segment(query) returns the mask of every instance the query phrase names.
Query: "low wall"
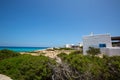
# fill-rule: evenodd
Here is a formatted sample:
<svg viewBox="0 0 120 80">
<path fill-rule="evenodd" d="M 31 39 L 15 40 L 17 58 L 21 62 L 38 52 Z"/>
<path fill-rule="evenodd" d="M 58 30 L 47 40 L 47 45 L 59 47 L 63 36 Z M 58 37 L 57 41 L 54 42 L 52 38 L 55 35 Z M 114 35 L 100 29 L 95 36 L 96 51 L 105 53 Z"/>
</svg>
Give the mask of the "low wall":
<svg viewBox="0 0 120 80">
<path fill-rule="evenodd" d="M 109 56 L 120 56 L 120 47 L 109 47 L 107 48 L 103 48 L 99 49 L 101 50 L 101 54 L 102 53 Z"/>
</svg>

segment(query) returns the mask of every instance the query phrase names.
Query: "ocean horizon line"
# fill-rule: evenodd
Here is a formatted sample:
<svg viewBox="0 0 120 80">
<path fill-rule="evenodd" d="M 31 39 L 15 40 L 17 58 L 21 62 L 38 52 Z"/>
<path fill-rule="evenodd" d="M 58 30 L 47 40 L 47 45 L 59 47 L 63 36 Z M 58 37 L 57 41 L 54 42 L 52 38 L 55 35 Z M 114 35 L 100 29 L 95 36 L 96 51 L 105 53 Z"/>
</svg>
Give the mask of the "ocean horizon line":
<svg viewBox="0 0 120 80">
<path fill-rule="evenodd" d="M 11 50 L 18 52 L 29 52 L 33 51 L 46 49 L 50 47 L 20 47 L 16 46 L 18 47 L 8 46 L 0 46 L 0 50 L 6 49 Z"/>
<path fill-rule="evenodd" d="M 0 46 L 1 47 L 43 47 L 48 48 L 46 47 L 50 48 L 47 46 Z"/>
</svg>

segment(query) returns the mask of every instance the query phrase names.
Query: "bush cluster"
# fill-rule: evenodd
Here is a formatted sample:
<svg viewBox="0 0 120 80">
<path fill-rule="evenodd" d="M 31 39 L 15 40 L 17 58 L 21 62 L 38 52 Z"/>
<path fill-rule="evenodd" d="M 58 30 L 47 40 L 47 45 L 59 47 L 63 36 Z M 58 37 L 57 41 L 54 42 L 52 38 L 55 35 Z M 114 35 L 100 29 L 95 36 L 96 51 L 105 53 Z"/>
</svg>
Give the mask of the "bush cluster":
<svg viewBox="0 0 120 80">
<path fill-rule="evenodd" d="M 52 48 L 55 50 L 73 50 L 75 49 L 69 48 Z"/>
<path fill-rule="evenodd" d="M 0 50 L 0 60 L 3 60 L 4 59 L 13 57 L 21 55 L 18 53 L 10 50 L 4 49 L 2 50 Z"/>
<path fill-rule="evenodd" d="M 55 62 L 51 60 L 47 57 L 43 56 L 36 56 L 26 55 L 22 55 L 17 57 L 16 57 L 2 60 L 0 63 L 0 74 L 5 74 L 9 76 L 14 80 L 48 80 L 46 79 L 50 80 L 51 78 L 52 73 L 50 68 L 49 67 L 48 63 L 50 62 L 51 64 L 55 64 Z"/>
<path fill-rule="evenodd" d="M 101 53 L 99 48 L 89 47 L 89 49 L 87 51 L 88 54 L 91 55 L 97 55 Z"/>
<path fill-rule="evenodd" d="M 78 80 L 82 80 L 80 79 L 85 80 L 119 80 L 120 78 L 120 56 L 107 57 L 107 56 L 103 58 L 101 58 L 93 56 L 86 55 L 86 56 L 79 54 L 71 54 L 67 55 L 62 53 L 62 54 L 57 55 L 62 58 L 60 59 L 64 60 L 63 61 L 68 63 L 73 68 L 71 69 L 76 69 L 78 72 L 80 76 L 78 79 Z"/>
</svg>

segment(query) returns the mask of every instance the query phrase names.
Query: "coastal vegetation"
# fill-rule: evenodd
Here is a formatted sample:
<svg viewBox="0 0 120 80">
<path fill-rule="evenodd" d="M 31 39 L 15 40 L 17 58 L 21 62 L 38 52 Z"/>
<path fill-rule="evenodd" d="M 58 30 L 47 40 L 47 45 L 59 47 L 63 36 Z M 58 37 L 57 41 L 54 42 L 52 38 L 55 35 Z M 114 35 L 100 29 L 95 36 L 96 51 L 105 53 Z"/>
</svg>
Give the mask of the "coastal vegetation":
<svg viewBox="0 0 120 80">
<path fill-rule="evenodd" d="M 91 55 L 97 55 L 101 53 L 99 48 L 89 47 L 89 49 L 87 51 L 88 54 Z"/>
<path fill-rule="evenodd" d="M 19 56 L 7 59 L 2 60 L 0 63 L 0 74 L 4 74 L 9 76 L 10 77 L 14 80 L 50 80 L 52 75 L 52 72 L 50 68 L 49 67 L 48 63 L 53 65 L 55 64 L 55 60 L 54 62 L 53 60 L 48 58 L 49 57 L 41 56 L 37 56 L 25 55 L 21 55 Z"/>
<path fill-rule="evenodd" d="M 120 56 L 115 56 L 111 57 L 105 56 L 102 58 L 101 58 L 94 56 L 90 56 L 88 55 L 84 56 L 81 54 L 72 54 L 74 53 L 67 55 L 64 53 L 62 53 L 57 56 L 61 57 L 62 61 L 65 63 L 69 64 L 72 70 L 75 70 L 72 72 L 76 72 L 78 75 L 77 77 L 72 79 L 73 80 L 119 80 L 120 78 Z"/>
<path fill-rule="evenodd" d="M 63 53 L 57 55 L 57 57 L 61 59 L 61 62 L 56 62 L 55 59 L 50 58 L 42 55 L 38 56 L 34 56 L 26 54 L 20 55 L 19 53 L 15 56 L 10 57 L 6 57 L 0 61 L 0 74 L 4 74 L 9 76 L 10 77 L 14 80 L 119 80 L 120 78 L 120 56 L 115 56 L 109 57 L 104 55 L 103 58 L 97 57 L 99 56 L 82 55 L 82 52 L 80 51 L 74 51 L 69 54 Z M 5 50 L 1 51 L 4 52 L 9 55 L 9 53 L 4 51 Z M 12 52 L 15 54 L 16 54 L 16 52 Z M 1 56 L 0 54 L 0 57 L 4 56 L 3 55 Z M 91 51 L 91 49 L 89 49 L 90 51 Z M 94 52 L 94 50 L 92 50 L 92 51 Z"/>
<path fill-rule="evenodd" d="M 55 50 L 75 50 L 71 48 L 67 48 L 63 47 L 64 48 L 60 47 L 62 48 L 52 48 Z"/>
<path fill-rule="evenodd" d="M 9 50 L 5 49 L 1 50 L 0 51 L 0 60 L 2 60 L 8 58 L 12 58 L 13 57 L 21 55 L 20 54 L 20 53 Z"/>
</svg>

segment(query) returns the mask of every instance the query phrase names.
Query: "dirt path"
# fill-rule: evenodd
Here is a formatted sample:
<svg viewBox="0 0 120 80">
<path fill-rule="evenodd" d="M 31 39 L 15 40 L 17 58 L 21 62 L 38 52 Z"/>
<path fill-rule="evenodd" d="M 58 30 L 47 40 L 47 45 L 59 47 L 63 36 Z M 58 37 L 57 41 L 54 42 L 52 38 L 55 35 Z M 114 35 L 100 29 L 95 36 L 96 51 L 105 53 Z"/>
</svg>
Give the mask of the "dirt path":
<svg viewBox="0 0 120 80">
<path fill-rule="evenodd" d="M 13 80 L 9 77 L 5 75 L 1 74 L 0 74 L 0 80 Z"/>
<path fill-rule="evenodd" d="M 61 64 L 62 62 L 61 58 L 60 58 L 56 56 L 55 58 L 57 63 Z"/>
</svg>

